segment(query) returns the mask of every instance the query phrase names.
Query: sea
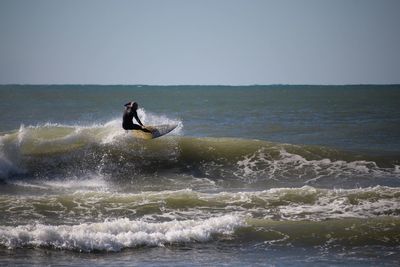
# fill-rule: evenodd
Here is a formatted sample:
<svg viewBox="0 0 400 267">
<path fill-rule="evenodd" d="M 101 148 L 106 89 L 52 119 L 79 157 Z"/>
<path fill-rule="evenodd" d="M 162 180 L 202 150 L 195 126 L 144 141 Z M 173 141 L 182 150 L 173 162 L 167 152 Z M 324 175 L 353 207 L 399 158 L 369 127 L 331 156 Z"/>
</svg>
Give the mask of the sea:
<svg viewBox="0 0 400 267">
<path fill-rule="evenodd" d="M 333 86 L 301 85 L 205 86 L 95 85 L 0 85 L 0 266 L 400 266 L 400 85 L 351 85 Z M 165 136 L 151 140 L 138 139 L 121 128 L 124 103 L 137 100 L 139 106 L 138 115 L 145 125 L 177 124 L 177 128 Z"/>
</svg>

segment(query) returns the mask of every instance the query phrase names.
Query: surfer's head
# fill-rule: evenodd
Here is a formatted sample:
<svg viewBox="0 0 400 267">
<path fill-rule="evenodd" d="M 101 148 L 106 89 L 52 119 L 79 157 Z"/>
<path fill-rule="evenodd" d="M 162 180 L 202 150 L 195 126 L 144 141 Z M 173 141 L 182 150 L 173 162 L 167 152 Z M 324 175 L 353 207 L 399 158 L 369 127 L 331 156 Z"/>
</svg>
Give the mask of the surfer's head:
<svg viewBox="0 0 400 267">
<path fill-rule="evenodd" d="M 138 105 L 137 102 L 132 101 L 124 105 L 126 108 L 127 108 L 136 109 L 134 110 L 138 109 Z"/>
</svg>

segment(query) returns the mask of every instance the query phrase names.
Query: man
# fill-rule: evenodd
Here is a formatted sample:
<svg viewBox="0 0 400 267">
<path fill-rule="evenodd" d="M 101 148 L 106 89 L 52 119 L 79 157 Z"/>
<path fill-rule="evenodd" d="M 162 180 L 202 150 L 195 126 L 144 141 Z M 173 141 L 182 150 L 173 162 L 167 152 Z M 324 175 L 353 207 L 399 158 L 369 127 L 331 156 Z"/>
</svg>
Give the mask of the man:
<svg viewBox="0 0 400 267">
<path fill-rule="evenodd" d="M 128 130 L 141 130 L 145 132 L 152 132 L 147 129 L 144 126 L 140 120 L 137 114 L 138 105 L 136 102 L 132 101 L 124 105 L 125 106 L 125 110 L 123 116 L 123 120 L 122 125 L 123 129 Z M 135 120 L 141 125 L 135 124 L 133 122 L 133 118 L 137 119 Z"/>
</svg>

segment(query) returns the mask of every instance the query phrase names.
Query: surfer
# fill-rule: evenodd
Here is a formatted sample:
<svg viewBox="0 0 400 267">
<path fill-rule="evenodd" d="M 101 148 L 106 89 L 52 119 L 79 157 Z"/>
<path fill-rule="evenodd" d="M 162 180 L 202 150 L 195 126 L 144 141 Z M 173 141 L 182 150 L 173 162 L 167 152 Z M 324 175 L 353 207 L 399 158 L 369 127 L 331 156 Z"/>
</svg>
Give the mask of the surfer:
<svg viewBox="0 0 400 267">
<path fill-rule="evenodd" d="M 125 110 L 123 114 L 123 120 L 122 125 L 123 129 L 128 130 L 141 130 L 145 132 L 152 132 L 147 129 L 144 126 L 140 120 L 137 114 L 138 105 L 137 102 L 132 101 L 124 105 L 125 106 Z M 134 117 L 139 124 L 139 125 L 133 123 L 133 119 Z"/>
</svg>

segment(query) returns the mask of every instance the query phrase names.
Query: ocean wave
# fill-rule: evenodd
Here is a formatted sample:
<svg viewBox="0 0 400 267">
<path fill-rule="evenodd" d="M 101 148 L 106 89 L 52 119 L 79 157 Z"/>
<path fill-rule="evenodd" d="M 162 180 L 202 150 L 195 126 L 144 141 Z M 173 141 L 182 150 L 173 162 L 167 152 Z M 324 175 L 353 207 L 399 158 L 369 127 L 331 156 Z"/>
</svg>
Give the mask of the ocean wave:
<svg viewBox="0 0 400 267">
<path fill-rule="evenodd" d="M 150 247 L 161 246 L 180 246 L 193 243 L 214 241 L 247 244 L 254 248 L 289 247 L 293 246 L 312 247 L 327 250 L 337 247 L 391 246 L 396 247 L 400 241 L 400 222 L 399 218 L 383 217 L 368 219 L 351 218 L 338 220 L 336 219 L 320 221 L 277 221 L 266 219 L 257 219 L 229 214 L 222 216 L 203 219 L 162 222 L 147 222 L 140 220 L 130 220 L 126 218 L 93 223 L 85 223 L 73 225 L 54 225 L 36 224 L 13 226 L 0 226 L 0 245 L 9 249 L 24 248 L 47 248 L 61 250 L 69 250 L 83 252 L 92 252 L 101 251 L 116 252 L 126 249 L 146 246 Z"/>
<path fill-rule="evenodd" d="M 304 147 L 304 151 L 298 151 L 299 147 L 293 146 L 297 151 L 293 153 L 288 152 L 287 145 L 280 148 L 275 148 L 274 155 L 269 150 L 264 147 L 249 155 L 244 156 L 243 159 L 237 162 L 238 169 L 234 174 L 238 177 L 245 180 L 250 183 L 256 183 L 262 177 L 267 177 L 280 180 L 295 177 L 304 184 L 320 184 L 329 183 L 334 179 L 339 179 L 342 181 L 347 178 L 355 178 L 387 177 L 400 178 L 396 170 L 399 166 L 387 167 L 380 167 L 377 163 L 372 160 L 355 160 L 357 156 L 353 155 L 353 159 L 349 160 L 342 159 L 351 156 L 350 152 L 347 154 L 343 152 L 340 154 L 335 151 L 329 155 L 329 149 L 323 152 L 328 152 L 328 156 L 333 158 L 325 158 L 315 154 L 308 159 L 307 158 L 309 151 L 307 147 Z M 366 180 L 358 180 L 360 184 Z M 279 149 L 278 156 L 275 152 Z"/>
<path fill-rule="evenodd" d="M 108 218 L 128 218 L 132 220 L 141 219 L 149 222 L 162 221 L 206 219 L 211 215 L 216 216 L 233 213 L 260 219 L 268 219 L 276 221 L 320 221 L 332 219 L 358 218 L 363 219 L 385 216 L 400 217 L 400 189 L 380 186 L 369 188 L 329 190 L 305 186 L 300 188 L 276 188 L 267 190 L 251 192 L 244 191 L 236 192 L 203 193 L 188 189 L 182 190 L 171 190 L 155 192 L 125 193 L 102 191 L 77 190 L 74 187 L 71 193 L 61 193 L 49 195 L 49 189 L 43 188 L 46 195 L 40 194 L 42 188 L 34 188 L 36 195 L 25 195 L 21 194 L 0 196 L 0 212 L 3 216 L 0 220 L 0 225 L 13 225 L 18 224 L 22 221 L 29 224 L 39 221 L 50 224 L 70 224 L 102 221 Z M 23 190 L 28 191 L 25 183 Z"/>
<path fill-rule="evenodd" d="M 170 136 L 154 140 L 146 141 L 136 139 L 121 129 L 118 120 L 113 120 L 106 123 L 86 126 L 71 126 L 52 124 L 22 127 L 18 130 L 0 136 L 0 178 L 6 181 L 14 180 L 20 177 L 29 178 L 54 179 L 99 175 L 121 183 L 129 183 L 142 177 L 161 176 L 171 180 L 181 175 L 195 179 L 207 179 L 222 187 L 247 187 L 264 188 L 308 185 L 331 188 L 335 187 L 348 188 L 373 186 L 377 185 L 396 186 L 400 185 L 400 177 L 398 155 L 381 157 L 340 151 L 325 147 L 275 143 L 258 140 L 227 138 L 197 138 L 181 136 L 182 125 Z M 172 122 L 167 118 L 158 117 L 149 119 L 155 122 Z M 148 182 L 155 183 L 150 178 Z"/>
<path fill-rule="evenodd" d="M 210 218 L 205 220 L 196 220 L 176 221 L 156 223 L 150 223 L 138 220 L 134 221 L 125 218 L 97 223 L 82 224 L 73 226 L 63 225 L 55 226 L 39 224 L 13 227 L 8 227 L 0 226 L 0 244 L 8 248 L 29 247 L 47 247 L 61 249 L 74 250 L 87 252 L 96 251 L 119 251 L 125 248 L 131 248 L 139 246 L 163 246 L 169 244 L 175 244 L 191 242 L 203 242 L 211 240 L 215 234 L 226 235 L 232 234 L 237 227 L 244 225 L 244 221 L 239 217 L 232 215 L 226 215 L 221 217 Z"/>
<path fill-rule="evenodd" d="M 34 160 L 44 156 L 53 157 L 53 156 L 65 159 L 68 154 L 72 153 L 74 157 L 85 157 L 87 153 L 100 155 L 105 153 L 104 149 L 117 148 L 123 146 L 125 142 L 140 142 L 121 128 L 121 123 L 120 119 L 115 119 L 102 124 L 98 123 L 87 125 L 68 125 L 56 123 L 47 123 L 43 124 L 26 126 L 22 125 L 18 130 L 0 134 L 0 180 L 15 174 L 30 173 L 29 167 L 25 168 L 30 159 Z M 163 115 L 159 116 L 139 109 L 143 122 L 148 125 L 169 124 L 167 123 L 179 125 L 168 135 L 181 135 L 183 127 L 182 122 L 176 119 L 171 119 Z M 65 167 L 68 167 L 68 162 Z"/>
</svg>

